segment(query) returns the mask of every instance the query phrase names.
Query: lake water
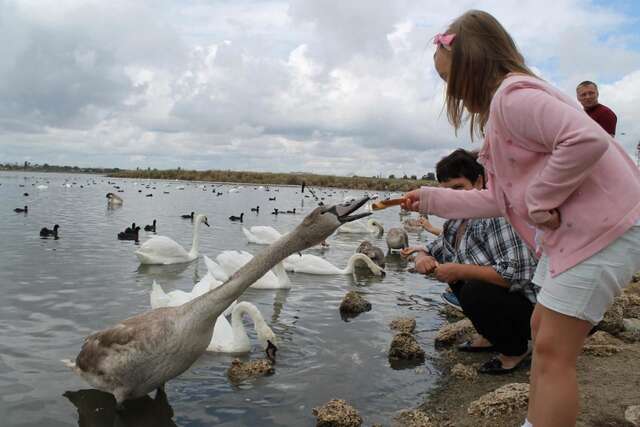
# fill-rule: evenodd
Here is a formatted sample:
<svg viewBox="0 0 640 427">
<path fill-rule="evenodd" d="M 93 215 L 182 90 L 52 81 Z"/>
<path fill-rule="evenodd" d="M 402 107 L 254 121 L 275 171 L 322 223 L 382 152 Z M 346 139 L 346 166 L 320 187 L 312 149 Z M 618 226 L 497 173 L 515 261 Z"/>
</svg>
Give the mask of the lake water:
<svg viewBox="0 0 640 427">
<path fill-rule="evenodd" d="M 282 232 L 293 229 L 318 203 L 302 195 L 298 187 L 270 187 L 268 192 L 258 186 L 116 179 L 90 175 L 46 174 L 2 172 L 0 176 L 0 350 L 0 425 L 5 426 L 289 426 L 315 426 L 312 409 L 334 398 L 344 398 L 359 410 L 365 425 L 380 423 L 386 425 L 398 410 L 418 406 L 440 375 L 431 363 L 435 356 L 433 338 L 442 320 L 437 310 L 444 285 L 407 272 L 407 264 L 396 255 L 387 256 L 387 275 L 325 276 L 288 273 L 293 285 L 290 290 L 247 290 L 240 299 L 255 303 L 279 338 L 279 349 L 275 374 L 233 387 L 224 375 L 234 355 L 206 353 L 186 372 L 166 385 L 168 401 L 146 399 L 116 414 L 111 396 L 96 391 L 65 367 L 59 359 L 75 359 L 87 334 L 149 309 L 149 293 L 154 279 L 167 291 L 177 289 L 188 290 L 207 272 L 202 257 L 192 263 L 172 266 L 141 267 L 134 254 L 135 242 L 116 240 L 116 234 L 133 222 L 143 225 L 158 219 L 158 234 L 170 236 L 189 249 L 193 227 L 179 215 L 193 211 L 207 214 L 211 228 L 201 228 L 200 252 L 213 258 L 224 250 L 246 250 L 254 254 L 266 247 L 247 243 L 240 226 L 227 218 L 245 211 L 244 226 L 270 225 Z M 396 316 L 416 316 L 418 341 L 429 355 L 424 365 L 393 370 L 386 355 L 393 335 L 387 324 Z M 385 239 L 370 235 L 335 234 L 328 239 L 330 246 L 326 251 L 310 250 L 342 268 L 361 240 L 368 238 L 386 251 Z M 372 304 L 372 310 L 348 321 L 342 320 L 337 309 L 346 292 L 357 288 Z M 328 204 L 363 195 L 361 191 L 314 189 Z M 109 180 L 124 189 L 122 208 L 107 209 L 105 194 L 115 190 Z M 387 228 L 400 224 L 397 207 L 373 213 Z M 39 229 L 56 223 L 60 225 L 60 240 L 39 238 Z M 298 215 L 270 215 L 274 206 L 282 210 L 297 208 Z M 253 352 L 242 359 L 264 357 L 254 340 Z M 427 235 L 410 234 L 412 244 L 426 241 Z M 28 205 L 28 214 L 13 213 L 14 208 Z M 140 231 L 141 242 L 153 234 Z M 249 211 L 259 204 L 260 214 Z M 228 193 L 237 186 L 241 191 Z"/>
</svg>

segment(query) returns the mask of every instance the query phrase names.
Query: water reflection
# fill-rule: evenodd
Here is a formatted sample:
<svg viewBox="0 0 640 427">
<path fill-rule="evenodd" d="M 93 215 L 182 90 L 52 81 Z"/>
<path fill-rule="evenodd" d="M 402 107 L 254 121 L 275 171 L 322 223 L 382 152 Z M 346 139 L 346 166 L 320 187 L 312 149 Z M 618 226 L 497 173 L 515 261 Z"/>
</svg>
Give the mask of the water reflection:
<svg viewBox="0 0 640 427">
<path fill-rule="evenodd" d="M 167 399 L 166 392 L 159 390 L 154 398 L 147 396 L 135 400 L 125 401 L 122 408 L 116 410 L 116 401 L 112 394 L 93 389 L 68 391 L 63 394 L 78 410 L 78 425 L 82 427 L 173 427 L 178 426 L 173 420 L 174 412 Z"/>
</svg>

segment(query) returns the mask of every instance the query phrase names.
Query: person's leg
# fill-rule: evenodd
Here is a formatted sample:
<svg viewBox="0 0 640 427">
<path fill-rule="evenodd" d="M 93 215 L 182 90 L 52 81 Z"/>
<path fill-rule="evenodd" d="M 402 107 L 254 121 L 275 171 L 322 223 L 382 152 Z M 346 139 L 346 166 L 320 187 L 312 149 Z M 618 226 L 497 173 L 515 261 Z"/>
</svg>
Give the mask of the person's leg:
<svg viewBox="0 0 640 427">
<path fill-rule="evenodd" d="M 492 343 L 480 333 L 476 327 L 477 334 L 470 339 L 470 346 L 475 348 L 486 347 L 492 347 Z M 458 282 L 450 283 L 449 286 L 458 299 L 460 302 L 462 298 L 463 290 L 468 286 L 467 282 L 461 281 Z M 464 291 L 467 302 L 467 307 L 473 298 L 473 290 L 470 292 L 468 288 L 467 291 Z M 464 306 L 463 311 L 467 317 L 471 318 L 468 313 L 464 311 Z M 462 301 L 460 304 L 462 305 Z"/>
<path fill-rule="evenodd" d="M 467 281 L 460 293 L 460 301 L 464 312 L 470 319 L 479 333 L 495 346 L 499 353 L 503 368 L 508 369 L 517 365 L 528 352 L 528 341 L 530 337 L 530 319 L 533 309 L 533 305 L 522 294 L 509 292 L 509 290 L 489 283 L 478 281 Z"/>
<path fill-rule="evenodd" d="M 533 355 L 534 369 L 531 375 L 535 377 L 534 386 L 534 395 L 531 404 L 529 419 L 535 427 L 560 427 L 575 426 L 578 410 L 578 393 L 576 373 L 576 363 L 586 337 L 592 326 L 590 322 L 558 313 L 539 304 L 536 308 L 536 315 L 539 326 L 535 333 L 534 356 Z"/>
<path fill-rule="evenodd" d="M 540 317 L 541 319 L 539 304 L 536 305 L 531 318 L 531 333 L 534 351 L 534 356 L 532 359 L 532 363 L 530 371 L 530 385 L 527 419 L 532 424 L 534 423 L 535 401 L 537 382 L 535 352 L 535 346 L 536 338 L 540 325 Z"/>
</svg>

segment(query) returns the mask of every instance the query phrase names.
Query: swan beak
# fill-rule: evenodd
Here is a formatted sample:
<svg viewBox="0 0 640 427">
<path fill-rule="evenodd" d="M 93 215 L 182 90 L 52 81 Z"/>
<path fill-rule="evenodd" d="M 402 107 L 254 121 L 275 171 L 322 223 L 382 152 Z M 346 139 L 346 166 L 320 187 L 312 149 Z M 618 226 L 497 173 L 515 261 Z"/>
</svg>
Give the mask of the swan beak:
<svg viewBox="0 0 640 427">
<path fill-rule="evenodd" d="M 335 214 L 340 222 L 343 223 L 349 222 L 371 215 L 371 212 L 366 212 L 358 214 L 350 215 L 371 199 L 368 197 L 363 197 L 361 199 L 346 203 L 333 206 L 326 210 Z"/>
<path fill-rule="evenodd" d="M 275 364 L 276 360 L 276 356 L 277 348 L 270 340 L 267 340 L 267 347 L 265 351 L 267 359 L 273 364 Z"/>
<path fill-rule="evenodd" d="M 206 219 L 202 222 L 208 227 L 210 227 L 210 226 L 207 220 Z"/>
</svg>

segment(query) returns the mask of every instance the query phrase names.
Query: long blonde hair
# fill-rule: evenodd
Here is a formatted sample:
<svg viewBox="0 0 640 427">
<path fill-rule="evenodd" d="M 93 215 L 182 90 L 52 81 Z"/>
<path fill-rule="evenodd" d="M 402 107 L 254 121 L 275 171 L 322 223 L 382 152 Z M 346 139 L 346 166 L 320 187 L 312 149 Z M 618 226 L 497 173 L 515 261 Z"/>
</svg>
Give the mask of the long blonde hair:
<svg viewBox="0 0 640 427">
<path fill-rule="evenodd" d="M 470 121 L 470 131 L 472 141 L 475 134 L 482 136 L 489 116 L 490 105 L 493 94 L 508 73 L 519 73 L 537 77 L 526 65 L 523 56 L 518 50 L 512 38 L 500 23 L 489 13 L 477 10 L 470 10 L 455 20 L 445 32 L 456 35 L 451 47 L 451 68 L 449 72 L 445 100 L 449 122 L 453 125 L 456 131 L 468 120 Z M 468 114 L 465 118 L 465 108 Z"/>
</svg>

